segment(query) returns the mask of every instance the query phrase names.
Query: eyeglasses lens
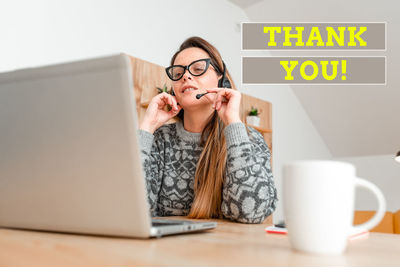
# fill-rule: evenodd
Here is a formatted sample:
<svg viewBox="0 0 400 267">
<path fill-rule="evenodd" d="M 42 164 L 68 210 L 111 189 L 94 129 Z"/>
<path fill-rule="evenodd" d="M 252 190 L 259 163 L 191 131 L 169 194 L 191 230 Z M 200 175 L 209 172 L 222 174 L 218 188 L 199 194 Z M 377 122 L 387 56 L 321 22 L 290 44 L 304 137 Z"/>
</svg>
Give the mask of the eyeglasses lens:
<svg viewBox="0 0 400 267">
<path fill-rule="evenodd" d="M 198 61 L 196 62 L 195 62 L 189 66 L 189 72 L 193 75 L 198 76 L 203 74 L 206 70 L 206 65 L 207 67 L 206 61 Z"/>
<path fill-rule="evenodd" d="M 185 70 L 185 68 L 178 66 L 172 66 L 169 70 L 169 75 L 172 80 L 178 80 L 182 77 Z"/>
</svg>

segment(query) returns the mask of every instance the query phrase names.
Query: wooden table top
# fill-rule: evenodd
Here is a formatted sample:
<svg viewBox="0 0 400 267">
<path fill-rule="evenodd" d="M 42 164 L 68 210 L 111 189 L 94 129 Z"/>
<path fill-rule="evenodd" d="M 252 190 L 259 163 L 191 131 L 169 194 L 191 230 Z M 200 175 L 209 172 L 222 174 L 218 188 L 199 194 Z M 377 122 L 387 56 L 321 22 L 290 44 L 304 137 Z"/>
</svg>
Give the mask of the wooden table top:
<svg viewBox="0 0 400 267">
<path fill-rule="evenodd" d="M 163 237 L 158 239 L 141 240 L 137 239 L 90 236 L 5 229 L 0 229 L 0 266 L 145 266 L 308 266 L 400 266 L 400 235 L 372 233 L 367 237 L 361 239 L 350 241 L 346 252 L 339 256 L 317 256 L 291 251 L 287 235 L 265 233 L 266 224 L 252 225 L 242 224 L 219 220 L 215 220 L 219 223 L 216 229 L 204 232 Z"/>
</svg>

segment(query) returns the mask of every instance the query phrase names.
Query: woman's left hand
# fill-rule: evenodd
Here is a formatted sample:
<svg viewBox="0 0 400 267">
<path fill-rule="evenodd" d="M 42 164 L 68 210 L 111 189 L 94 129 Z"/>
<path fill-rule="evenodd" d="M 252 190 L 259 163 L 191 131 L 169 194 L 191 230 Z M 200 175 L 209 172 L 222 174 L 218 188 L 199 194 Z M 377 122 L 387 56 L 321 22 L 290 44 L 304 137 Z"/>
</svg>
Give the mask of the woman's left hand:
<svg viewBox="0 0 400 267">
<path fill-rule="evenodd" d="M 240 111 L 241 93 L 236 90 L 228 88 L 213 88 L 211 89 L 207 89 L 207 92 L 212 93 L 216 93 L 213 104 L 213 108 L 217 111 L 219 116 L 222 120 L 226 126 L 232 123 L 241 122 L 239 111 Z"/>
</svg>

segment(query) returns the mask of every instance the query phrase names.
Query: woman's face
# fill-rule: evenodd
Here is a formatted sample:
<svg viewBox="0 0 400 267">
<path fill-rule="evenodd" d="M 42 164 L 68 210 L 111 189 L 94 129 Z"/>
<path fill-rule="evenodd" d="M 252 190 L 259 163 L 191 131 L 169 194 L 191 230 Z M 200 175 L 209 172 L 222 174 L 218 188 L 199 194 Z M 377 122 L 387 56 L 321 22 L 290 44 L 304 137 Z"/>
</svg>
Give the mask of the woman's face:
<svg viewBox="0 0 400 267">
<path fill-rule="evenodd" d="M 183 76 L 180 80 L 173 82 L 173 87 L 176 98 L 181 107 L 185 109 L 190 109 L 198 107 L 207 104 L 212 104 L 208 97 L 203 97 L 199 99 L 196 99 L 196 95 L 201 93 L 205 93 L 207 89 L 214 88 L 218 87 L 218 83 L 219 77 L 217 73 L 211 64 L 210 64 L 206 72 L 200 76 L 193 76 L 187 69 Z M 202 49 L 193 47 L 185 49 L 178 54 L 173 64 L 187 66 L 191 63 L 197 60 L 201 59 L 210 58 L 209 54 Z"/>
</svg>

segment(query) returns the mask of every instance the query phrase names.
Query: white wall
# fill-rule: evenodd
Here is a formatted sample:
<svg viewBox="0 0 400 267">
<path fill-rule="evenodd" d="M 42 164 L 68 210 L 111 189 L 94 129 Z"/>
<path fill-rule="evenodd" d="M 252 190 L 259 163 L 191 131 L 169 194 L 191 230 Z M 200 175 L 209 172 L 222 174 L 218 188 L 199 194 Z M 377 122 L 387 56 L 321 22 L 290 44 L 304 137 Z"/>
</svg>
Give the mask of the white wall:
<svg viewBox="0 0 400 267">
<path fill-rule="evenodd" d="M 380 155 L 361 157 L 341 158 L 337 158 L 337 160 L 346 161 L 355 165 L 357 169 L 357 175 L 362 178 L 364 178 L 378 186 L 385 196 L 387 204 L 387 210 L 393 212 L 400 209 L 400 196 L 399 192 L 400 186 L 400 163 L 394 160 L 394 154 L 392 155 Z M 374 196 L 368 191 L 364 189 L 358 189 L 356 192 L 356 204 L 355 206 L 357 210 L 376 210 L 377 206 Z"/>
<path fill-rule="evenodd" d="M 243 11 L 226 0 L 217 1 L 207 0 L 201 1 L 187 0 L 153 1 L 110 0 L 84 1 L 80 0 L 58 1 L 53 0 L 19 1 L 3 0 L 0 12 L 0 30 L 2 37 L 0 44 L 0 71 L 73 60 L 120 52 L 126 53 L 164 66 L 169 64 L 170 58 L 183 40 L 190 36 L 199 35 L 213 43 L 220 51 L 236 83 L 240 88 L 241 58 L 240 29 L 237 24 L 248 19 Z M 273 102 L 273 168 L 281 200 L 280 180 L 282 164 L 295 159 L 318 158 L 330 158 L 330 153 L 290 88 L 286 86 L 244 86 L 242 92 Z M 278 221 L 283 214 L 278 210 L 274 218 Z"/>
<path fill-rule="evenodd" d="M 198 35 L 206 39 L 218 47 L 222 54 L 233 75 L 238 77 L 240 72 L 240 58 L 238 54 L 240 50 L 240 33 L 236 24 L 248 20 L 244 11 L 226 0 L 218 1 L 206 0 L 202 1 L 188 0 L 135 0 L 70 0 L 66 1 L 48 0 L 2 0 L 0 11 L 0 31 L 1 35 L 0 50 L 0 71 L 91 57 L 119 52 L 124 52 L 161 65 L 169 65 L 170 58 L 184 39 L 194 35 Z"/>
</svg>

